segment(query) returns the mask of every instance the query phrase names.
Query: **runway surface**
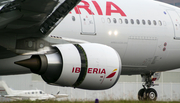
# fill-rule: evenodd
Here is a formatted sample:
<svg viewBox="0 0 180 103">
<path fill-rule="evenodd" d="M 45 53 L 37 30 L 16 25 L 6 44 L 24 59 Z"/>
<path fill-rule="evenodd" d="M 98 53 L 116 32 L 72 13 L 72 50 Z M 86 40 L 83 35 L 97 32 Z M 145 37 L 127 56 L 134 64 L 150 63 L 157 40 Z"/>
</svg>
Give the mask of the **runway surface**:
<svg viewBox="0 0 180 103">
<path fill-rule="evenodd" d="M 97 102 L 93 101 L 12 101 L 6 103 L 180 103 L 180 101 L 127 101 L 121 100 L 123 101 L 119 100 L 121 101 L 95 101 Z"/>
</svg>

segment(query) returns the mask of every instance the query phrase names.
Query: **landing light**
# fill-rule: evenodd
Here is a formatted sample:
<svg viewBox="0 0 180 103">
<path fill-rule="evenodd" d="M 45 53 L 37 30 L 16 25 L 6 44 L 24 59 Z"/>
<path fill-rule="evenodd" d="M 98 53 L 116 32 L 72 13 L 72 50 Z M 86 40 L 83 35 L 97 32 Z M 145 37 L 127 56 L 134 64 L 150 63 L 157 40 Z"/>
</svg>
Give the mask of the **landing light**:
<svg viewBox="0 0 180 103">
<path fill-rule="evenodd" d="M 118 32 L 116 31 L 115 30 L 114 35 L 117 36 Z"/>
<path fill-rule="evenodd" d="M 118 35 L 118 31 L 113 31 L 115 32 L 109 31 L 108 34 L 110 35 L 114 34 L 116 37 Z"/>
<path fill-rule="evenodd" d="M 112 35 L 112 31 L 109 31 L 108 34 L 111 35 Z"/>
</svg>

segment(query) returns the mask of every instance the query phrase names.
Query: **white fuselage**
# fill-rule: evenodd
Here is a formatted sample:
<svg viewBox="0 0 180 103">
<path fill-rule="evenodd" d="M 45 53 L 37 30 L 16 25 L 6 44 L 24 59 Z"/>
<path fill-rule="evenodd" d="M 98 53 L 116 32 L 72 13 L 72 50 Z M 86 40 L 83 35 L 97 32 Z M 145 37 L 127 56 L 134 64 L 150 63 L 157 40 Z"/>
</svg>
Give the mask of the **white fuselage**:
<svg viewBox="0 0 180 103">
<path fill-rule="evenodd" d="M 50 94 L 44 93 L 43 91 L 39 90 L 10 90 L 12 91 L 11 94 L 6 95 L 3 97 L 10 98 L 16 100 L 34 100 L 32 101 L 37 100 L 44 100 L 55 99 L 55 96 L 54 96 Z"/>
<path fill-rule="evenodd" d="M 123 68 L 121 74 L 126 75 L 139 74 L 143 74 L 151 72 L 163 71 L 175 69 L 180 67 L 180 38 L 180 9 L 166 4 L 151 0 L 111 0 L 107 1 L 97 0 L 95 1 L 87 0 L 82 2 L 68 14 L 64 19 L 52 32 L 49 36 L 54 36 L 70 38 L 88 41 L 89 42 L 105 44 L 114 48 L 119 54 L 122 61 L 122 66 Z"/>
</svg>

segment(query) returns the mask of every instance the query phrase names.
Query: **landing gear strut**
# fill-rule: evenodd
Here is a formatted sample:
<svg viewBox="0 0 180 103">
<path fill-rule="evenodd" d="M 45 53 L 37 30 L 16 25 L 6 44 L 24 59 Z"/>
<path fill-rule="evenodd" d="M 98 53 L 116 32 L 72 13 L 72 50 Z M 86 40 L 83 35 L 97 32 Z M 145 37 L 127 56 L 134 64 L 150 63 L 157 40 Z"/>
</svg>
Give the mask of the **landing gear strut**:
<svg viewBox="0 0 180 103">
<path fill-rule="evenodd" d="M 141 75 L 142 77 L 142 81 L 146 82 L 145 83 L 144 85 L 143 83 L 143 88 L 139 90 L 138 94 L 138 98 L 139 100 L 143 100 L 156 101 L 157 97 L 157 93 L 155 89 L 149 87 L 154 86 L 158 84 L 154 84 L 154 81 L 160 78 L 160 73 L 153 73 L 151 74 Z"/>
</svg>

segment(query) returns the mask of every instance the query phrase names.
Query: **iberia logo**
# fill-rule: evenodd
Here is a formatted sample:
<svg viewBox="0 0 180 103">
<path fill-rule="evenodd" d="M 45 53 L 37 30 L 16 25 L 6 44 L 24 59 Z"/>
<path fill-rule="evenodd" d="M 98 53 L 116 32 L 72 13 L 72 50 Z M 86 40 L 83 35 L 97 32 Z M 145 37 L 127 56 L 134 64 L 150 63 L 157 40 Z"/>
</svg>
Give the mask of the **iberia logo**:
<svg viewBox="0 0 180 103">
<path fill-rule="evenodd" d="M 112 78 L 116 73 L 117 69 L 114 69 L 111 74 L 110 74 L 105 78 Z"/>
</svg>

